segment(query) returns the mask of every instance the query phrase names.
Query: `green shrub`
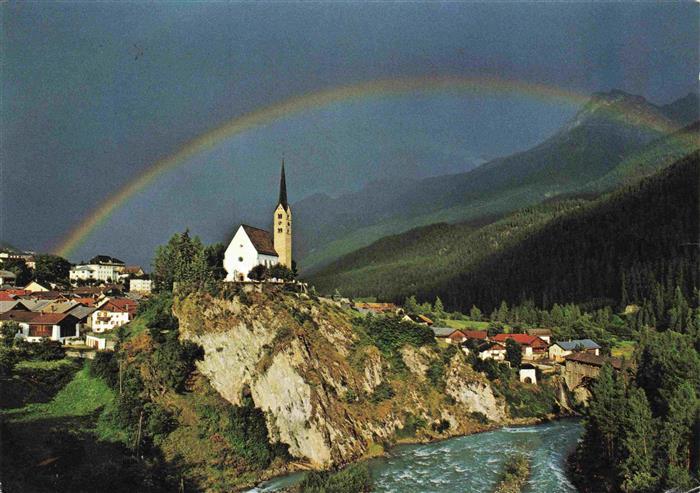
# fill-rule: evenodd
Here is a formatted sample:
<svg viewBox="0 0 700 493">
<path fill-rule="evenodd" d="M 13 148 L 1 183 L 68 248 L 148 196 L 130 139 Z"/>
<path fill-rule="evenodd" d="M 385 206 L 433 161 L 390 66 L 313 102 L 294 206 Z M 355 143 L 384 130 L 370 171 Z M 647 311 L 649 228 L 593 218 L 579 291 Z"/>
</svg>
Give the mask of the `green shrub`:
<svg viewBox="0 0 700 493">
<path fill-rule="evenodd" d="M 234 451 L 251 465 L 259 469 L 267 467 L 273 458 L 273 450 L 270 445 L 265 418 L 263 411 L 255 407 L 250 395 L 243 398 L 243 406 L 232 406 L 228 414 L 228 423 L 223 432 Z"/>
<path fill-rule="evenodd" d="M 177 333 L 170 333 L 163 343 L 159 345 L 153 355 L 152 360 L 155 368 L 163 382 L 166 386 L 176 391 L 182 391 L 188 377 L 195 368 L 196 361 L 203 359 L 203 351 L 201 347 L 190 341 L 180 342 L 177 338 Z"/>
<path fill-rule="evenodd" d="M 343 401 L 347 403 L 352 403 L 356 402 L 358 397 L 356 393 L 353 389 L 348 389 L 343 396 Z"/>
<path fill-rule="evenodd" d="M 426 372 L 426 376 L 430 382 L 435 388 L 439 390 L 443 390 L 445 386 L 444 375 L 444 363 L 440 360 L 436 360 L 431 362 Z"/>
<path fill-rule="evenodd" d="M 369 400 L 374 403 L 378 403 L 391 398 L 396 394 L 390 384 L 386 382 L 382 382 L 375 388 Z"/>
<path fill-rule="evenodd" d="M 535 388 L 530 387 L 526 388 L 518 382 L 512 381 L 510 382 L 500 382 L 495 386 L 501 394 L 505 397 L 509 410 L 511 416 L 516 418 L 537 417 L 541 417 L 558 411 L 558 406 L 556 402 L 556 394 L 554 388 L 547 384 L 542 383 Z"/>
<path fill-rule="evenodd" d="M 171 414 L 161 406 L 155 403 L 147 403 L 144 407 L 144 411 L 146 416 L 145 425 L 145 433 L 152 438 L 159 438 L 166 435 L 172 431 L 176 425 L 176 421 Z"/>
<path fill-rule="evenodd" d="M 166 330 L 174 330 L 179 328 L 179 320 L 172 314 L 173 297 L 172 293 L 168 291 L 163 291 L 146 299 L 139 304 L 137 315 L 145 320 L 145 324 L 149 329 Z"/>
<path fill-rule="evenodd" d="M 28 359 L 31 359 L 45 361 L 53 361 L 63 359 L 65 356 L 65 349 L 59 341 L 52 341 L 48 339 L 43 339 L 39 342 L 35 343 L 27 343 L 26 347 L 23 347 L 21 351 L 27 351 Z"/>
<path fill-rule="evenodd" d="M 18 322 L 12 321 L 4 321 L 0 326 L 0 339 L 3 344 L 8 347 L 12 346 L 15 340 L 15 335 L 22 330 Z"/>
<path fill-rule="evenodd" d="M 506 462 L 502 476 L 495 490 L 495 493 L 520 493 L 526 482 L 530 474 L 530 466 L 529 459 L 524 454 L 518 454 L 508 458 Z"/>
<path fill-rule="evenodd" d="M 431 427 L 432 427 L 433 431 L 437 432 L 438 433 L 442 433 L 450 428 L 450 422 L 445 419 L 441 419 L 440 421 L 432 423 Z"/>
<path fill-rule="evenodd" d="M 115 353 L 103 351 L 98 351 L 95 355 L 94 359 L 89 362 L 89 372 L 92 376 L 102 378 L 111 388 L 115 388 L 118 384 L 119 372 L 119 366 Z"/>
<path fill-rule="evenodd" d="M 4 346 L 0 346 L 0 376 L 10 376 L 14 368 L 18 361 L 18 357 L 15 351 L 3 345 Z"/>
<path fill-rule="evenodd" d="M 298 493 L 362 493 L 369 492 L 371 488 L 371 477 L 369 469 L 366 463 L 353 464 L 336 472 L 324 471 L 310 471 L 300 485 L 296 487 L 294 491 Z"/>
<path fill-rule="evenodd" d="M 427 423 L 422 417 L 417 417 L 409 413 L 406 417 L 403 428 L 397 429 L 396 434 L 396 438 L 411 438 L 415 437 L 417 432 L 421 429 L 425 427 Z"/>
</svg>

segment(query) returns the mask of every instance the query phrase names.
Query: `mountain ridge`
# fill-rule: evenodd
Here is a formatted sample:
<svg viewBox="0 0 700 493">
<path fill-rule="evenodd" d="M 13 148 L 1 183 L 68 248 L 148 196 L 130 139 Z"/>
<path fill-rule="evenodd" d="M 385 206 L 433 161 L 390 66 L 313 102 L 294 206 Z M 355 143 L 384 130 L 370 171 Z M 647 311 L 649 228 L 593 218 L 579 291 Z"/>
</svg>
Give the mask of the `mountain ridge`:
<svg viewBox="0 0 700 493">
<path fill-rule="evenodd" d="M 397 181 L 380 196 L 367 190 L 321 203 L 298 202 L 297 215 L 305 219 L 300 228 L 299 257 L 303 272 L 312 274 L 342 255 L 367 245 L 385 235 L 400 233 L 416 227 L 438 222 L 457 222 L 485 215 L 502 214 L 543 201 L 556 195 L 575 192 L 608 173 L 628 156 L 682 126 L 666 117 L 662 109 L 643 98 L 616 90 L 608 93 L 596 93 L 562 129 L 532 148 L 506 157 L 494 159 L 468 172 L 427 178 L 414 182 Z M 303 238 L 314 238 L 313 246 L 304 242 Z M 354 203 L 361 203 L 361 207 L 355 208 Z"/>
<path fill-rule="evenodd" d="M 415 292 L 421 299 L 431 299 L 439 295 L 450 308 L 468 311 L 472 303 L 488 310 L 503 299 L 515 304 L 537 294 L 536 302 L 545 305 L 554 301 L 589 301 L 593 293 L 619 300 L 620 273 L 651 262 L 649 269 L 668 269 L 675 261 L 685 273 L 697 258 L 677 245 L 691 242 L 698 234 L 697 216 L 698 194 L 697 188 L 700 151 L 695 151 L 652 176 L 592 201 L 580 199 L 538 205 L 518 211 L 492 224 L 473 230 L 457 225 L 436 225 L 383 239 L 364 249 L 342 257 L 309 279 L 322 291 L 337 289 L 347 295 L 376 296 L 397 301 Z"/>
</svg>

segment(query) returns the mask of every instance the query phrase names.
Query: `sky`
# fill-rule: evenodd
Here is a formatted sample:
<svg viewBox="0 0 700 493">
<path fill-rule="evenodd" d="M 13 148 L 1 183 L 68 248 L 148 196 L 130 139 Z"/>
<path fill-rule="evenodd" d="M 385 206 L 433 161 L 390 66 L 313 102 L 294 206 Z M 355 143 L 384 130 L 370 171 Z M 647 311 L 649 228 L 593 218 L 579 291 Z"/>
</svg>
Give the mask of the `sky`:
<svg viewBox="0 0 700 493">
<path fill-rule="evenodd" d="M 357 2 L 271 3 L 180 2 L 60 3 L 2 3 L 0 131 L 0 242 L 38 251 L 51 251 L 103 202 L 158 161 L 205 132 L 246 113 L 314 91 L 380 79 L 434 76 L 491 77 L 545 85 L 585 94 L 616 89 L 645 96 L 655 103 L 667 103 L 698 88 L 698 4 L 562 3 L 361 3 Z M 286 157 L 290 201 L 295 202 L 312 193 L 335 195 L 358 189 L 370 181 L 400 176 L 415 178 L 465 171 L 489 159 L 531 147 L 553 133 L 575 113 L 577 105 L 514 93 L 419 92 L 400 95 L 360 98 L 302 111 L 228 138 L 153 181 L 96 228 L 70 256 L 75 261 L 106 253 L 148 267 L 154 248 L 187 227 L 206 242 L 224 241 L 238 223 L 247 221 L 265 228 L 276 198 L 280 159 Z"/>
</svg>

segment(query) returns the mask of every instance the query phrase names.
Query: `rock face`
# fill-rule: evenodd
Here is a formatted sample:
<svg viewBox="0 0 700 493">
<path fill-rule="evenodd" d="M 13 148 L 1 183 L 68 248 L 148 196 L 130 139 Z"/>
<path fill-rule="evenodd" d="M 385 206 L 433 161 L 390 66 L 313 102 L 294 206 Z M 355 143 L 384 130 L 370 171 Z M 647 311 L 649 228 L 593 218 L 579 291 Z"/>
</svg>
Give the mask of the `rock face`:
<svg viewBox="0 0 700 493">
<path fill-rule="evenodd" d="M 289 444 L 289 453 L 313 467 L 323 468 L 346 463 L 364 456 L 372 444 L 391 441 L 410 415 L 427 423 L 416 435 L 417 439 L 439 438 L 476 431 L 482 427 L 471 413 L 481 413 L 496 422 L 505 419 L 504 403 L 495 398 L 487 381 L 467 364 L 462 353 L 457 351 L 444 366 L 444 389 L 437 390 L 425 376 L 427 368 L 441 356 L 437 346 L 403 347 L 400 354 L 406 368 L 400 370 L 375 346 L 362 341 L 352 326 L 352 315 L 338 307 L 291 294 L 271 291 L 242 296 L 216 297 L 197 292 L 175 302 L 174 311 L 180 322 L 180 336 L 200 344 L 205 350 L 204 360 L 198 363 L 198 369 L 224 398 L 235 405 L 241 404 L 243 393 L 249 391 L 256 406 L 264 411 L 271 440 Z M 430 424 L 449 421 L 449 430 L 438 431 Z M 392 389 L 389 395 L 379 393 L 387 388 Z"/>
</svg>

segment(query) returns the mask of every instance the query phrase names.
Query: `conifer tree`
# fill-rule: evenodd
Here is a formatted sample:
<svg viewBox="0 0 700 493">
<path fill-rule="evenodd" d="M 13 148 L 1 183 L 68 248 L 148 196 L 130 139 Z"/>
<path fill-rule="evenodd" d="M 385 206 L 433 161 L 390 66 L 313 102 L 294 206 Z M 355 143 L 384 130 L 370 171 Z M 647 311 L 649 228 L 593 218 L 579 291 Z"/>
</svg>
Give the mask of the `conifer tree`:
<svg viewBox="0 0 700 493">
<path fill-rule="evenodd" d="M 622 426 L 624 433 L 622 448 L 622 460 L 620 466 L 620 474 L 622 481 L 622 491 L 629 493 L 641 493 L 652 490 L 657 481 L 653 473 L 654 445 L 654 432 L 655 428 L 649 404 L 644 391 L 633 385 L 630 389 L 625 403 Z"/>
</svg>

